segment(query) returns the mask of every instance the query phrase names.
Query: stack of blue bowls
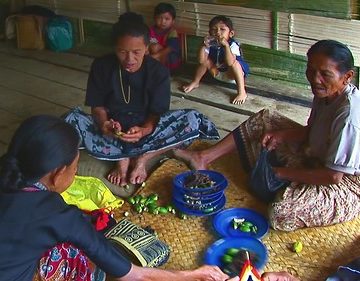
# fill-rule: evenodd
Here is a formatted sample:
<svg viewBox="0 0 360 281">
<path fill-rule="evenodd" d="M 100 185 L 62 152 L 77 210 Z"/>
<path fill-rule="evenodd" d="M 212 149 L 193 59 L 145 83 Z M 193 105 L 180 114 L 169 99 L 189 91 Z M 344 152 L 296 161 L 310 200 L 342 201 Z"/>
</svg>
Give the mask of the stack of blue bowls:
<svg viewBox="0 0 360 281">
<path fill-rule="evenodd" d="M 172 198 L 174 207 L 179 211 L 187 215 L 200 216 L 206 216 L 216 214 L 224 208 L 226 200 L 224 192 L 228 185 L 228 182 L 222 174 L 214 171 L 204 170 L 200 170 L 198 171 L 191 171 L 179 174 L 173 179 Z M 185 187 L 185 180 L 194 173 L 198 173 L 206 175 L 210 178 L 213 183 L 212 187 L 198 188 L 193 188 Z"/>
</svg>

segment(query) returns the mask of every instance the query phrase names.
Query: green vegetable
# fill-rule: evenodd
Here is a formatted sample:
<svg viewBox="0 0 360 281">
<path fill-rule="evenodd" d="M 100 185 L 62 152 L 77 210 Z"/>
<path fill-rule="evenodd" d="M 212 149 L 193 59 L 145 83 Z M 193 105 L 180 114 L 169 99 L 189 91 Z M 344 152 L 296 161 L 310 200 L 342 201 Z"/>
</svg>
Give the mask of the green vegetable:
<svg viewBox="0 0 360 281">
<path fill-rule="evenodd" d="M 167 214 L 168 213 L 168 209 L 165 207 L 158 207 L 158 210 L 160 214 Z"/>
<path fill-rule="evenodd" d="M 297 253 L 299 253 L 303 250 L 303 246 L 302 242 L 298 241 L 294 243 L 293 246 L 293 251 Z"/>
<path fill-rule="evenodd" d="M 168 212 L 172 212 L 173 208 L 171 205 L 170 205 L 166 206 L 166 207 L 168 211 Z"/>
<path fill-rule="evenodd" d="M 141 195 L 137 195 L 134 197 L 135 203 L 136 204 L 138 204 L 142 198 L 142 196 Z"/>
<path fill-rule="evenodd" d="M 135 204 L 135 200 L 134 197 L 130 197 L 129 199 L 128 197 L 128 202 L 133 205 Z"/>
<path fill-rule="evenodd" d="M 147 205 L 147 206 L 149 210 L 154 209 L 156 209 L 158 207 L 156 203 L 154 202 L 151 203 Z"/>
<path fill-rule="evenodd" d="M 149 209 L 149 211 L 150 213 L 155 215 L 159 214 L 159 209 L 157 208 L 153 209 Z"/>
<path fill-rule="evenodd" d="M 222 256 L 222 261 L 224 264 L 228 264 L 232 263 L 233 259 L 233 257 L 229 255 L 226 254 Z"/>
<path fill-rule="evenodd" d="M 148 198 L 154 201 L 157 201 L 159 197 L 158 194 L 152 193 L 154 194 L 149 195 Z"/>
<path fill-rule="evenodd" d="M 229 248 L 226 252 L 226 254 L 233 257 L 239 253 L 240 249 L 234 248 Z"/>
<path fill-rule="evenodd" d="M 139 204 L 145 205 L 146 201 L 147 203 L 147 198 L 141 198 L 139 202 L 141 203 Z"/>
<path fill-rule="evenodd" d="M 183 220 L 187 219 L 187 216 L 183 213 L 179 213 L 179 218 Z"/>
<path fill-rule="evenodd" d="M 210 213 L 214 211 L 214 207 L 210 207 L 212 208 L 208 208 L 202 211 L 205 213 Z"/>
<path fill-rule="evenodd" d="M 239 229 L 241 230 L 239 231 L 246 232 L 248 232 L 246 233 L 251 232 L 251 228 L 245 225 L 241 225 Z"/>
<path fill-rule="evenodd" d="M 156 205 L 156 201 L 150 198 L 147 198 L 145 204 L 146 205 L 154 204 L 155 203 Z"/>
<path fill-rule="evenodd" d="M 233 226 L 233 229 L 236 229 L 234 230 L 238 229 L 239 225 L 234 219 L 232 222 Z"/>
<path fill-rule="evenodd" d="M 245 221 L 241 224 L 248 227 L 253 227 L 253 224 L 252 223 L 248 221 Z"/>
<path fill-rule="evenodd" d="M 135 205 L 135 211 L 138 213 L 142 213 L 143 209 L 140 205 Z"/>
</svg>

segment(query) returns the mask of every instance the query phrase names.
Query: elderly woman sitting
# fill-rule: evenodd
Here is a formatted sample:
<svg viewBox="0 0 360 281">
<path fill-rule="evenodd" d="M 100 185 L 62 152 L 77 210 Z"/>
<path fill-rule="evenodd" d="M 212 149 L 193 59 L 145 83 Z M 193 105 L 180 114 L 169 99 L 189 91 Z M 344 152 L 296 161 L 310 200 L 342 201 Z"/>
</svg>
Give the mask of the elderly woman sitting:
<svg viewBox="0 0 360 281">
<path fill-rule="evenodd" d="M 176 151 L 176 155 L 188 161 L 195 169 L 205 169 L 212 161 L 225 154 L 238 150 L 242 163 L 253 169 L 262 146 L 275 151 L 286 161 L 285 167 L 273 167 L 276 176 L 281 179 L 290 181 L 291 185 L 277 194 L 277 199 L 270 206 L 270 220 L 273 228 L 286 231 L 292 231 L 300 228 L 330 225 L 351 220 L 360 214 L 360 134 L 360 91 L 351 83 L 354 73 L 353 69 L 354 63 L 351 51 L 344 45 L 338 42 L 330 40 L 317 41 L 307 52 L 308 60 L 306 74 L 314 96 L 311 113 L 307 126 L 301 126 L 276 113 L 264 110 L 251 117 L 220 142 L 208 149 L 198 152 L 181 150 Z M 297 150 L 293 151 L 296 144 Z"/>
</svg>

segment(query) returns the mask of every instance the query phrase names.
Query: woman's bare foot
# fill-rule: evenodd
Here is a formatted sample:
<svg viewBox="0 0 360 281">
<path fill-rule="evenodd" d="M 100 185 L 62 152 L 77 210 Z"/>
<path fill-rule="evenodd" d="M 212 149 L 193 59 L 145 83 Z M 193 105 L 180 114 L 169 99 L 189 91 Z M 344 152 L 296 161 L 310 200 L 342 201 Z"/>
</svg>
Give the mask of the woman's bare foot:
<svg viewBox="0 0 360 281">
<path fill-rule="evenodd" d="M 201 152 L 195 151 L 185 150 L 179 149 L 175 149 L 174 152 L 175 157 L 185 161 L 188 164 L 191 169 L 196 170 L 205 170 L 209 167 L 206 166 L 208 165 L 201 155 Z"/>
<path fill-rule="evenodd" d="M 236 96 L 232 102 L 232 103 L 236 105 L 243 104 L 244 104 L 247 98 L 247 94 L 245 93 L 241 94 L 240 94 Z"/>
<path fill-rule="evenodd" d="M 184 93 L 188 93 L 195 89 L 199 87 L 199 83 L 198 83 L 194 81 L 193 80 L 190 84 L 186 85 L 183 86 L 182 89 Z"/>
<path fill-rule="evenodd" d="M 268 273 L 264 273 L 262 276 L 262 280 L 267 281 L 300 281 L 300 280 L 296 278 L 287 272 L 270 272 Z"/>
<path fill-rule="evenodd" d="M 115 185 L 123 186 L 127 185 L 127 174 L 130 161 L 127 157 L 126 159 L 123 159 L 117 162 L 115 166 L 109 173 L 107 177 L 108 181 Z"/>
<path fill-rule="evenodd" d="M 134 160 L 133 166 L 133 170 L 131 171 L 130 178 L 130 182 L 133 184 L 141 184 L 146 181 L 146 180 L 148 176 L 146 169 L 146 164 L 147 160 L 146 157 L 142 157 L 140 156 Z"/>
</svg>

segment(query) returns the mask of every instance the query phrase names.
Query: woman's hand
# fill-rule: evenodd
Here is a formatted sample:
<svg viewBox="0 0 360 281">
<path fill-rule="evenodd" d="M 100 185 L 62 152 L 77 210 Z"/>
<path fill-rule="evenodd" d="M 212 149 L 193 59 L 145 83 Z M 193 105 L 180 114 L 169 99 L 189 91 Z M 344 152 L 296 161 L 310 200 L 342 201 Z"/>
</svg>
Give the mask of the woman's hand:
<svg viewBox="0 0 360 281">
<path fill-rule="evenodd" d="M 148 134 L 148 129 L 144 127 L 135 126 L 131 128 L 126 132 L 126 133 L 120 136 L 120 139 L 124 141 L 124 142 L 135 143 L 139 141 Z"/>
<path fill-rule="evenodd" d="M 229 279 L 229 276 L 222 272 L 219 267 L 206 265 L 194 270 L 184 271 L 172 271 L 150 268 L 145 268 L 132 265 L 130 272 L 125 276 L 121 278 L 117 278 L 116 281 L 141 281 L 145 280 L 150 281 L 160 281 L 164 280 L 181 281 L 239 281 L 239 277 Z"/>
<path fill-rule="evenodd" d="M 275 149 L 279 146 L 278 145 L 284 142 L 284 136 L 282 131 L 274 131 L 266 133 L 265 134 L 262 139 L 262 146 L 270 151 Z"/>
<path fill-rule="evenodd" d="M 109 120 L 102 123 L 101 130 L 103 134 L 109 136 L 114 137 L 118 136 L 115 134 L 118 132 L 120 133 L 122 128 L 119 122 L 115 121 L 112 119 Z"/>
<path fill-rule="evenodd" d="M 229 276 L 222 272 L 219 267 L 215 266 L 212 266 L 206 265 L 194 270 L 189 272 L 192 277 L 193 275 L 194 279 L 194 280 L 205 281 L 223 281 L 227 280 L 232 281 L 236 281 L 240 279 L 237 277 L 228 280 Z"/>
</svg>

